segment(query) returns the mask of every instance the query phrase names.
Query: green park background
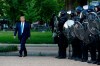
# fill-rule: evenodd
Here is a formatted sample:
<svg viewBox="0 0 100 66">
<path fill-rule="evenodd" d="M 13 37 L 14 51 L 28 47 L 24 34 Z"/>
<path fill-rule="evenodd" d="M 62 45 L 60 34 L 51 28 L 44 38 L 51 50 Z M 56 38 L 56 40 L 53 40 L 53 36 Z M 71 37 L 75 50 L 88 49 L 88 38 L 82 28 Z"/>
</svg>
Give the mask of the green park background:
<svg viewBox="0 0 100 66">
<path fill-rule="evenodd" d="M 81 0 L 0 0 L 0 19 L 7 19 L 9 22 L 9 26 L 14 26 L 19 19 L 20 15 L 23 15 L 21 14 L 25 15 L 27 21 L 31 23 L 31 24 L 38 21 L 42 21 L 43 23 L 47 23 L 49 24 L 53 13 L 57 13 L 55 14 L 58 15 L 58 12 L 63 9 L 67 10 L 70 9 L 74 9 L 74 8 L 82 3 L 86 3 L 91 1 L 93 0 L 83 0 L 85 1 Z M 28 44 L 52 44 L 53 42 L 52 33 L 49 29 L 49 31 L 41 32 L 35 31 L 31 31 L 31 36 L 30 40 L 27 41 Z M 2 31 L 1 29 L 0 34 L 0 43 L 16 44 L 20 43 L 19 42 L 17 38 L 15 39 L 14 40 L 13 35 L 14 31 L 11 30 L 7 31 Z"/>
<path fill-rule="evenodd" d="M 38 21 L 43 21 L 41 22 L 49 24 L 53 13 L 56 13 L 54 14 L 58 15 L 58 12 L 61 10 L 70 10 L 75 9 L 75 7 L 80 5 L 81 7 L 84 4 L 86 4 L 92 1 L 93 0 L 0 0 L 0 20 L 4 19 L 4 20 L 8 21 L 7 23 L 9 28 L 10 27 L 15 26 L 16 22 L 20 21 L 19 20 L 19 18 L 22 14 L 23 15 L 26 17 L 26 21 L 30 22 L 32 24 Z M 0 29 L 0 43 L 4 45 L 4 44 L 8 44 L 8 46 L 0 46 L 0 52 L 4 52 L 17 51 L 18 49 L 17 45 L 15 44 L 19 44 L 18 38 L 16 36 L 16 39 L 14 39 L 13 34 L 14 34 L 14 30 L 11 30 L 11 29 L 4 31 L 6 30 Z M 31 29 L 31 35 L 30 40 L 28 38 L 27 43 L 28 44 L 53 44 L 52 32 L 51 31 L 49 27 L 49 30 L 43 31 L 39 31 Z M 1 27 L 3 23 L 1 20 L 0 23 L 0 27 Z M 12 44 L 14 45 L 9 45 Z"/>
<path fill-rule="evenodd" d="M 31 35 L 30 39 L 27 40 L 27 43 L 30 44 L 52 44 L 53 42 L 52 33 L 50 31 L 44 32 L 37 32 L 31 31 Z M 16 39 L 14 39 L 13 34 L 15 32 L 11 31 L 5 31 L 7 32 L 3 31 L 0 31 L 0 43 L 4 43 L 5 45 L 5 43 L 12 44 L 18 44 L 19 42 L 18 38 L 16 36 Z"/>
<path fill-rule="evenodd" d="M 9 20 L 11 26 L 15 24 L 17 20 L 18 22 L 20 15 L 24 14 L 26 18 L 26 20 L 30 22 L 31 23 L 42 20 L 44 22 L 49 23 L 50 21 L 50 19 L 53 13 L 59 14 L 58 13 L 59 11 L 63 9 L 67 10 L 72 9 L 73 9 L 77 6 L 81 5 L 82 4 L 87 4 L 85 3 L 90 2 L 93 0 L 0 0 L 0 18 L 4 18 Z"/>
</svg>

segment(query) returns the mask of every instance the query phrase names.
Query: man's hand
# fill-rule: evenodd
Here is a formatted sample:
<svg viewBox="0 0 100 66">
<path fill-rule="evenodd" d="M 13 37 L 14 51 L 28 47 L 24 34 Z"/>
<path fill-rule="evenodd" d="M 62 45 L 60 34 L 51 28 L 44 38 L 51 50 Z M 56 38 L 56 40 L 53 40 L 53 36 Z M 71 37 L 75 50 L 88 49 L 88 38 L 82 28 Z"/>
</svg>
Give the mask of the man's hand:
<svg viewBox="0 0 100 66">
<path fill-rule="evenodd" d="M 14 40 L 16 37 L 17 36 L 14 36 Z"/>
</svg>

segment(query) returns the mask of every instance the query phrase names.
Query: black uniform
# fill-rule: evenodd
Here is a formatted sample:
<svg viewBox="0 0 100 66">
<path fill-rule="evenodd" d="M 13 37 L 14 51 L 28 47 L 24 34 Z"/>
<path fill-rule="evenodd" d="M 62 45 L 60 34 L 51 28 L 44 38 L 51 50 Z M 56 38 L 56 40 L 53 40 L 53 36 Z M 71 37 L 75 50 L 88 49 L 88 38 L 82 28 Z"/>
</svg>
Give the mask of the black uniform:
<svg viewBox="0 0 100 66">
<path fill-rule="evenodd" d="M 97 44 L 96 43 L 98 52 L 97 60 L 97 64 L 100 65 L 100 37 L 98 37 Z"/>
<path fill-rule="evenodd" d="M 81 60 L 82 56 L 82 48 L 81 50 L 82 41 L 80 40 L 76 37 L 72 40 L 72 44 L 71 42 L 72 46 L 72 58 L 71 59 L 77 60 Z"/>
<path fill-rule="evenodd" d="M 60 58 L 66 58 L 66 49 L 68 45 L 68 41 L 63 32 L 63 26 L 64 24 L 67 20 L 67 16 L 66 11 L 61 11 L 61 14 L 58 21 L 59 21 L 58 26 L 58 45 L 59 49 L 58 54 L 58 58 L 62 59 Z"/>
<path fill-rule="evenodd" d="M 88 61 L 88 63 L 94 63 L 92 62 L 96 61 L 96 40 L 95 35 L 92 35 L 91 32 L 89 36 L 88 34 L 89 40 L 91 42 L 87 43 L 89 44 L 83 43 L 82 48 L 82 62 L 87 62 Z M 84 19 L 88 19 L 86 17 L 88 11 L 86 9 L 85 11 L 84 9 L 83 14 L 86 14 L 84 15 L 83 16 L 80 21 L 82 22 L 80 23 L 82 23 Z M 91 59 L 89 62 L 88 60 L 88 49 L 90 51 Z M 85 27 L 84 30 L 87 30 L 88 29 L 87 26 L 83 25 Z M 87 39 L 87 38 L 86 37 L 86 39 Z"/>
<path fill-rule="evenodd" d="M 60 33 L 59 36 L 58 42 L 59 40 L 58 45 L 59 49 L 58 54 L 59 58 L 66 58 L 66 49 L 68 45 L 68 42 L 66 38 L 63 33 Z"/>
<path fill-rule="evenodd" d="M 98 52 L 97 61 L 96 63 L 99 65 L 100 65 L 100 36 L 97 35 L 96 38 L 96 47 Z M 98 15 L 100 19 L 100 8 L 99 6 L 97 13 L 98 11 Z"/>
<path fill-rule="evenodd" d="M 95 38 L 91 37 L 90 37 L 91 43 L 87 44 L 84 43 L 82 47 L 83 50 L 82 55 L 82 61 L 85 62 L 92 63 L 96 61 L 96 43 Z M 89 62 L 88 59 L 88 51 L 90 51 L 91 60 Z"/>
<path fill-rule="evenodd" d="M 55 29 L 55 24 L 54 23 L 57 17 L 56 17 L 55 13 L 54 13 L 51 18 L 50 21 L 50 25 L 52 32 L 52 33 L 56 33 L 54 27 Z M 56 35 L 54 36 L 53 37 L 54 43 L 57 44 L 58 42 L 58 36 Z"/>
<path fill-rule="evenodd" d="M 72 46 L 72 55 L 71 59 L 73 59 L 77 61 L 81 60 L 82 56 L 82 51 L 81 46 L 82 48 L 82 42 L 79 38 L 75 37 L 74 36 L 71 42 Z M 79 17 L 75 15 L 71 16 L 72 18 L 72 20 L 77 21 L 79 21 Z"/>
</svg>

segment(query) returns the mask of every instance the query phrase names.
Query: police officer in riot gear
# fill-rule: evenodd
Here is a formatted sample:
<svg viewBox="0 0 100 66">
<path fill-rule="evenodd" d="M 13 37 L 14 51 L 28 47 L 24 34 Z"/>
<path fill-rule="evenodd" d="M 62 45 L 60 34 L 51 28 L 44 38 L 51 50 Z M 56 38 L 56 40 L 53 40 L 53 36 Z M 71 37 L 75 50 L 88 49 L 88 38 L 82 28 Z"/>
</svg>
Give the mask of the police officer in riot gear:
<svg viewBox="0 0 100 66">
<path fill-rule="evenodd" d="M 66 58 L 66 49 L 68 45 L 68 41 L 63 32 L 63 26 L 64 24 L 67 20 L 67 12 L 65 10 L 61 10 L 63 11 L 60 11 L 58 18 L 58 48 L 59 46 L 58 56 L 55 58 L 62 59 Z"/>
<path fill-rule="evenodd" d="M 96 50 L 95 39 L 94 35 L 90 34 L 92 35 L 89 35 L 89 40 L 92 41 L 88 44 L 83 43 L 82 50 L 83 50 L 82 55 L 82 62 L 95 63 L 96 59 Z M 87 20 L 86 15 L 87 17 L 89 12 L 94 12 L 94 7 L 92 6 L 88 6 L 88 9 L 82 11 L 81 16 L 81 20 L 79 21 L 83 22 Z M 90 52 L 91 56 L 91 60 L 88 61 L 88 49 Z M 84 24 L 85 29 L 89 29 L 85 26 Z M 86 37 L 86 39 L 87 39 L 87 38 Z"/>
<path fill-rule="evenodd" d="M 72 34 L 74 34 L 74 32 L 73 31 L 70 31 L 70 34 L 71 34 L 69 40 L 70 43 L 69 44 L 71 44 L 72 47 L 72 56 L 71 57 L 69 56 L 69 59 L 76 60 L 76 61 L 79 61 L 81 58 L 82 55 L 81 54 L 80 40 L 75 35 L 74 36 Z M 79 20 L 79 17 L 77 16 L 76 11 L 72 10 L 71 11 L 68 11 L 68 14 L 69 14 L 70 18 L 68 19 L 73 20 L 75 22 Z M 70 29 L 69 29 L 70 30 Z M 69 46 L 70 47 L 70 46 Z M 69 49 L 70 49 L 70 48 Z"/>
<path fill-rule="evenodd" d="M 71 43 L 72 45 L 72 59 L 77 60 L 75 61 L 80 61 L 82 57 L 82 52 L 81 45 L 82 41 L 76 37 L 75 36 Z M 79 16 L 80 12 L 84 9 L 80 6 L 79 5 L 76 9 L 75 15 L 73 17 L 74 22 L 75 21 L 79 21 Z"/>
<path fill-rule="evenodd" d="M 96 37 L 96 46 L 98 53 L 97 60 L 94 64 L 100 65 L 100 36 L 98 35 L 94 36 Z M 95 2 L 97 3 L 90 3 L 91 6 L 92 4 L 95 8 L 95 11 L 99 17 L 100 19 L 100 2 Z M 99 30 L 100 30 L 100 29 L 99 28 Z"/>
<path fill-rule="evenodd" d="M 97 64 L 100 65 L 100 35 L 98 38 L 97 44 L 98 56 L 97 60 Z M 100 19 L 100 7 L 99 5 L 98 11 L 97 11 Z"/>
<path fill-rule="evenodd" d="M 94 37 L 92 37 L 90 36 L 91 43 L 89 44 L 88 45 L 88 49 L 90 52 L 91 56 L 91 60 L 86 61 L 89 63 L 91 63 L 95 64 L 96 60 L 96 40 L 95 35 L 90 34 Z M 91 4 L 88 8 L 88 12 L 94 12 L 94 6 L 91 6 Z M 94 17 L 94 19 L 95 19 L 95 18 Z"/>
<path fill-rule="evenodd" d="M 75 59 L 76 57 L 76 50 L 74 45 L 74 41 L 73 41 L 75 37 L 74 37 L 71 35 L 70 35 L 69 40 L 69 45 L 70 43 L 72 47 L 72 56 L 70 56 L 70 53 L 69 54 L 69 59 Z M 70 20 L 74 20 L 76 15 L 74 10 L 70 10 L 72 11 L 67 11 L 71 13 L 67 13 L 69 14 L 69 18 Z M 69 52 L 70 52 L 70 45 L 69 46 Z M 69 33 L 71 34 L 71 32 Z"/>
<path fill-rule="evenodd" d="M 56 19 L 57 21 L 57 17 L 55 13 L 53 13 L 51 18 L 50 21 L 50 25 L 53 35 L 54 36 L 52 36 L 55 44 L 59 43 L 58 42 L 58 38 L 57 33 L 55 28 L 57 28 L 55 24 L 56 21 L 57 23 Z"/>
</svg>

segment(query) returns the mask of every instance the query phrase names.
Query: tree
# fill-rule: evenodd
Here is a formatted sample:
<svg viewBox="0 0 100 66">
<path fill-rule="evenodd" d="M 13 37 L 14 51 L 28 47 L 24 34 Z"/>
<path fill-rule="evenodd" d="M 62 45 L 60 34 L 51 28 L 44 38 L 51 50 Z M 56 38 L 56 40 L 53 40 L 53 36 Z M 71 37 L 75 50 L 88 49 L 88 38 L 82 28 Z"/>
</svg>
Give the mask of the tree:
<svg viewBox="0 0 100 66">
<path fill-rule="evenodd" d="M 11 24 L 15 23 L 16 21 L 17 15 L 19 15 L 19 9 L 18 4 L 19 6 L 18 1 L 19 0 L 4 0 L 4 1 L 6 5 L 5 11 L 6 15 L 6 17 L 8 17 L 10 21 L 11 19 Z"/>
<path fill-rule="evenodd" d="M 61 9 L 65 9 L 66 7 L 66 6 L 65 2 L 66 4 L 65 0 L 56 0 L 58 4 L 60 10 Z"/>
<path fill-rule="evenodd" d="M 0 0 L 0 17 L 3 16 L 4 16 L 4 11 L 5 5 L 3 0 Z"/>
<path fill-rule="evenodd" d="M 51 16 L 53 12 L 58 12 L 59 10 L 59 6 L 56 0 L 32 0 L 31 2 L 27 3 L 27 10 L 25 11 L 25 15 L 26 15 L 28 20 L 31 21 L 36 21 L 40 20 L 41 22 L 41 20 L 45 22 L 49 22 Z"/>
<path fill-rule="evenodd" d="M 68 7 L 65 9 L 74 9 L 74 2 L 75 4 L 76 0 L 65 0 L 67 4 Z"/>
<path fill-rule="evenodd" d="M 73 9 L 77 6 L 82 6 L 86 5 L 88 0 L 65 0 L 65 8 L 69 10 Z"/>
<path fill-rule="evenodd" d="M 9 18 L 9 21 L 10 19 L 12 24 L 15 23 L 16 20 L 19 20 L 19 16 L 23 14 L 25 15 L 27 20 L 30 22 L 38 21 L 39 20 L 43 20 L 45 22 L 49 22 L 50 16 L 51 18 L 52 13 L 54 13 L 54 12 L 58 14 L 58 10 L 59 11 L 63 9 L 69 10 L 70 9 L 74 9 L 77 5 L 81 5 L 82 6 L 86 4 L 87 4 L 87 0 L 0 0 L 0 10 L 1 8 L 0 12 L 0 16 L 6 17 Z"/>
<path fill-rule="evenodd" d="M 4 0 L 4 1 L 6 5 L 5 11 L 6 15 L 6 17 L 10 18 L 9 19 L 9 21 L 10 19 L 12 24 L 16 22 L 16 20 L 18 20 L 20 15 L 22 15 L 24 11 L 25 9 L 26 11 L 26 4 L 27 0 Z"/>
<path fill-rule="evenodd" d="M 63 3 L 59 3 L 62 1 L 60 0 L 58 3 L 58 0 L 1 0 L 0 3 L 1 12 L 0 10 L 1 17 L 2 16 L 9 18 L 9 21 L 10 19 L 12 24 L 13 24 L 17 21 L 15 20 L 19 20 L 19 16 L 23 14 L 25 15 L 27 20 L 30 22 L 39 21 L 37 20 L 42 20 L 46 22 L 49 22 L 49 20 L 53 12 L 57 12 L 56 13 L 61 9 L 62 9 L 63 5 L 62 7 Z"/>
</svg>

